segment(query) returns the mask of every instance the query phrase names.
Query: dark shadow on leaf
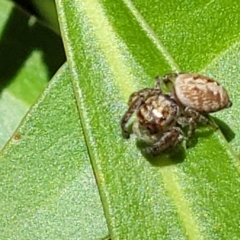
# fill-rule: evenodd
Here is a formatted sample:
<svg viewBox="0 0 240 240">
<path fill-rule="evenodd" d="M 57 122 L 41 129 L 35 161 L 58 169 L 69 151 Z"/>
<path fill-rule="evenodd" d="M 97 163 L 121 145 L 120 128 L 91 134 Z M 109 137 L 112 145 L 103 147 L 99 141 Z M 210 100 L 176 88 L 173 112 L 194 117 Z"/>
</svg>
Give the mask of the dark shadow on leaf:
<svg viewBox="0 0 240 240">
<path fill-rule="evenodd" d="M 212 117 L 216 123 L 219 127 L 219 128 L 224 136 L 228 142 L 230 142 L 235 138 L 235 134 L 232 130 L 226 123 L 219 119 L 215 117 Z"/>
<path fill-rule="evenodd" d="M 193 137 L 189 140 L 187 148 L 191 148 L 196 146 L 198 142 L 199 138 L 207 138 L 213 134 L 216 130 L 217 129 L 213 129 L 209 127 L 203 126 L 198 126 L 198 127 Z"/>
<path fill-rule="evenodd" d="M 1 61 L 0 68 L 0 92 L 9 84 L 10 84 L 11 80 L 21 68 L 21 67 L 32 52 L 32 51 L 37 49 L 41 51 L 43 55 L 43 60 L 47 66 L 49 79 L 49 81 L 58 69 L 65 61 L 65 55 L 63 46 L 61 38 L 51 31 L 51 30 L 44 27 L 37 23 L 31 26 L 29 22 L 30 17 L 22 12 L 17 8 L 13 8 L 8 20 L 2 33 L 0 40 L 0 57 Z"/>
<path fill-rule="evenodd" d="M 196 146 L 198 142 L 199 138 L 207 138 L 213 134 L 218 128 L 215 129 L 210 126 L 207 126 L 202 124 L 198 124 L 195 132 L 192 138 L 190 139 L 189 140 L 187 144 L 186 142 L 186 148 L 191 148 Z M 188 129 L 187 127 L 183 129 L 184 135 L 187 136 Z"/>
<path fill-rule="evenodd" d="M 181 145 L 173 148 L 170 148 L 166 150 L 159 154 L 160 155 L 155 156 L 148 154 L 144 153 L 144 151 L 143 150 L 146 145 L 139 141 L 136 141 L 136 145 L 137 147 L 141 152 L 145 159 L 149 162 L 154 166 L 158 167 L 162 167 L 166 166 L 173 165 L 180 163 L 182 163 L 186 157 L 186 153 L 184 148 Z"/>
</svg>

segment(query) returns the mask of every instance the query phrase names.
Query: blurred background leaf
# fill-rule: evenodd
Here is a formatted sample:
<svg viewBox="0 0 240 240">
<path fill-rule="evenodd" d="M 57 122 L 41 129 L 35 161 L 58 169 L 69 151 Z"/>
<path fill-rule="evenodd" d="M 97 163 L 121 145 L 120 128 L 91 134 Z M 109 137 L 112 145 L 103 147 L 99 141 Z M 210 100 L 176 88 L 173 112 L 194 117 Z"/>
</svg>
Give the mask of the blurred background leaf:
<svg viewBox="0 0 240 240">
<path fill-rule="evenodd" d="M 27 15 L 12 3 L 4 0 L 0 2 L 0 57 L 1 61 L 0 68 L 0 92 L 1 90 L 0 107 L 1 114 L 0 121 L 1 130 L 0 135 L 0 147 L 2 147 L 13 133 L 16 128 L 31 105 L 35 102 L 46 86 L 47 83 L 65 60 L 65 55 L 60 37 L 55 34 L 50 30 L 40 25 L 33 16 Z"/>
<path fill-rule="evenodd" d="M 83 135 L 67 66 L 65 66 L 58 72 L 37 102 L 31 109 L 16 132 L 0 154 L 0 189 L 1 193 L 0 204 L 0 239 L 101 239 L 108 234 L 102 207 L 89 159 Z"/>
</svg>

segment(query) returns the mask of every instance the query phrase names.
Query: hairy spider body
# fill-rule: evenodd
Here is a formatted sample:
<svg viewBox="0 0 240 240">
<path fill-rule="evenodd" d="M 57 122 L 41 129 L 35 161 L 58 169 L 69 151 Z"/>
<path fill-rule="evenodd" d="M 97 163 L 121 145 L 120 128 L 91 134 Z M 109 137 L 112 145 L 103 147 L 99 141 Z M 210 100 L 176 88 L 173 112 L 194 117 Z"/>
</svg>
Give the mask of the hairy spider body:
<svg viewBox="0 0 240 240">
<path fill-rule="evenodd" d="M 163 81 L 167 86 L 171 88 L 171 96 L 182 109 L 182 113 L 180 118 L 178 119 L 178 123 L 182 126 L 189 125 L 188 138 L 190 139 L 194 133 L 196 128 L 197 122 L 209 125 L 216 129 L 216 127 L 208 118 L 208 113 L 215 112 L 225 108 L 231 107 L 232 103 L 229 99 L 226 89 L 213 79 L 203 75 L 191 73 L 171 73 L 163 76 Z"/>
<path fill-rule="evenodd" d="M 176 123 L 177 117 L 178 117 L 180 113 L 178 105 L 167 95 L 162 94 L 158 96 L 153 96 L 147 99 L 142 106 L 138 109 L 137 116 L 139 123 L 145 127 L 152 134 L 160 132 L 165 132 Z"/>
<path fill-rule="evenodd" d="M 175 101 L 180 105 L 191 108 L 195 110 L 200 113 L 210 113 L 218 111 L 222 109 L 230 107 L 232 104 L 228 96 L 226 89 L 213 79 L 203 75 L 190 73 L 172 73 L 164 76 L 164 82 L 168 84 L 169 82 L 172 83 L 173 92 Z M 176 79 L 173 84 L 172 78 Z"/>
<path fill-rule="evenodd" d="M 155 88 L 146 88 L 134 93 L 130 95 L 128 103 L 129 107 L 123 117 L 121 121 L 121 126 L 123 134 L 125 138 L 129 138 L 130 134 L 128 131 L 127 126 L 130 119 L 134 112 L 136 112 L 137 119 L 133 125 L 132 131 L 136 135 L 138 139 L 144 142 L 149 146 L 142 150 L 146 153 L 155 155 L 163 151 L 172 146 L 175 146 L 182 142 L 183 138 L 182 132 L 180 128 L 176 127 L 177 120 L 180 115 L 180 109 L 177 103 L 167 94 L 163 94 L 160 87 L 160 83 L 159 78 L 156 78 L 156 83 Z"/>
</svg>

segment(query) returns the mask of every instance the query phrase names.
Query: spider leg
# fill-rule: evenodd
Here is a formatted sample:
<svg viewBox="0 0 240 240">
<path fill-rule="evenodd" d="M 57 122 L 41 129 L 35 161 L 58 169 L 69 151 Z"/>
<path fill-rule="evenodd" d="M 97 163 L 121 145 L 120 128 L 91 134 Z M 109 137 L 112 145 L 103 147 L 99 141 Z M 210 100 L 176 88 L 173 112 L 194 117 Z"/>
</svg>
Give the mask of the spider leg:
<svg viewBox="0 0 240 240">
<path fill-rule="evenodd" d="M 157 155 L 167 149 L 178 145 L 184 140 L 183 134 L 180 128 L 177 127 L 173 127 L 172 129 L 162 135 L 158 142 L 156 142 L 153 146 L 149 146 L 144 148 L 143 151 L 146 154 Z"/>
<path fill-rule="evenodd" d="M 188 125 L 189 127 L 188 131 L 188 135 L 186 143 L 186 146 L 189 147 L 189 142 L 195 132 L 197 123 L 201 123 L 205 125 L 211 126 L 212 128 L 217 129 L 218 127 L 210 120 L 205 116 L 193 109 L 188 107 L 187 106 L 184 110 L 184 116 L 179 118 L 178 122 L 181 126 L 185 126 Z"/>
<path fill-rule="evenodd" d="M 121 126 L 123 135 L 125 138 L 129 138 L 130 136 L 130 134 L 127 128 L 127 124 L 129 120 L 135 111 L 138 110 L 143 103 L 144 102 L 144 98 L 140 96 L 140 97 L 137 98 L 132 102 L 127 111 L 124 115 L 121 120 Z"/>
<path fill-rule="evenodd" d="M 189 119 L 189 124 L 188 135 L 186 143 L 187 149 L 189 146 L 190 140 L 194 134 L 196 129 L 196 125 L 197 125 L 196 119 L 192 118 Z"/>
<path fill-rule="evenodd" d="M 172 144 L 171 147 L 175 147 L 179 145 L 184 139 L 184 135 L 181 129 L 177 127 L 175 127 L 175 130 L 178 131 L 178 136 L 175 141 L 174 140 Z"/>
<path fill-rule="evenodd" d="M 166 80 L 164 79 L 169 80 L 173 78 L 175 78 L 180 74 L 178 73 L 169 73 L 164 75 L 163 80 Z"/>
<path fill-rule="evenodd" d="M 161 87 L 161 79 L 158 75 L 155 79 L 155 87 L 153 88 L 145 88 L 139 91 L 135 92 L 131 94 L 128 101 L 128 105 L 130 106 L 134 100 L 138 97 L 144 97 L 142 98 L 146 99 L 152 96 L 159 95 L 163 93 Z"/>
<path fill-rule="evenodd" d="M 176 79 L 179 74 L 177 73 L 169 73 L 163 76 L 163 81 L 168 87 L 169 84 L 173 84 L 172 80 L 175 79 Z"/>
<path fill-rule="evenodd" d="M 177 78 L 180 74 L 186 74 L 186 72 L 181 72 L 177 73 L 169 73 L 164 75 L 163 78 L 164 83 L 165 81 L 169 81 L 169 80 Z"/>
<path fill-rule="evenodd" d="M 138 98 L 140 97 L 145 98 L 146 92 L 148 92 L 152 90 L 151 88 L 145 88 L 141 90 L 133 93 L 131 94 L 128 101 L 128 105 L 131 106 L 134 101 Z"/>
<path fill-rule="evenodd" d="M 163 80 L 163 81 L 170 91 L 171 89 L 172 91 L 174 83 L 173 79 L 176 79 L 178 75 L 178 73 L 171 73 L 164 75 Z"/>
<path fill-rule="evenodd" d="M 211 127 L 216 130 L 216 129 L 220 128 L 212 121 L 207 117 L 201 114 L 199 114 L 198 119 L 197 119 L 199 123 L 201 123 L 205 125 L 207 125 Z"/>
<path fill-rule="evenodd" d="M 162 92 L 161 88 L 145 88 L 137 92 L 132 93 L 129 98 L 128 103 L 129 107 L 137 98 L 142 97 L 144 99 L 146 99 L 152 96 L 158 95 L 162 94 Z"/>
<path fill-rule="evenodd" d="M 155 89 L 161 89 L 161 78 L 158 76 L 156 76 L 155 79 Z"/>
</svg>

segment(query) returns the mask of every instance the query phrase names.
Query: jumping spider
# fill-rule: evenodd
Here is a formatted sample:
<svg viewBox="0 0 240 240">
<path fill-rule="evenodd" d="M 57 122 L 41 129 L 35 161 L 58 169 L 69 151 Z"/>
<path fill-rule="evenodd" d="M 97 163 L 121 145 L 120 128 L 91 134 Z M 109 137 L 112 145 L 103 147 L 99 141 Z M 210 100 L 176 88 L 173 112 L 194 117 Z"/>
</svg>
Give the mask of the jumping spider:
<svg viewBox="0 0 240 240">
<path fill-rule="evenodd" d="M 171 97 L 181 108 L 181 116 L 177 122 L 182 126 L 189 125 L 188 136 L 188 140 L 192 137 L 195 131 L 197 122 L 202 123 L 206 125 L 209 125 L 215 129 L 219 128 L 208 119 L 208 113 L 215 112 L 225 108 L 231 107 L 232 103 L 229 99 L 226 89 L 213 79 L 203 75 L 191 73 L 171 73 L 167 74 L 163 77 L 163 81 L 171 90 Z"/>
<path fill-rule="evenodd" d="M 154 88 L 146 88 L 134 93 L 130 95 L 128 103 L 129 107 L 123 117 L 121 121 L 121 126 L 124 138 L 129 138 L 130 134 L 128 130 L 127 125 L 130 119 L 134 112 L 136 112 L 137 118 L 132 127 L 133 133 L 137 136 L 138 140 L 143 141 L 147 146 L 142 150 L 145 154 L 149 154 L 156 155 L 168 148 L 176 146 L 180 144 L 184 140 L 183 134 L 181 130 L 176 124 L 178 119 L 181 115 L 180 109 L 178 105 L 168 94 L 164 94 L 161 89 L 160 84 L 160 80 L 157 76 L 156 83 Z"/>
<path fill-rule="evenodd" d="M 130 136 L 127 125 L 135 111 L 137 118 L 132 127 L 133 132 L 139 140 L 143 142 L 147 145 L 143 150 L 144 153 L 149 154 L 156 155 L 171 147 L 177 146 L 185 139 L 181 128 L 187 126 L 189 127 L 186 141 L 187 148 L 189 146 L 189 142 L 195 132 L 197 123 L 202 123 L 217 129 L 218 127 L 208 119 L 208 113 L 219 111 L 221 109 L 230 107 L 232 104 L 225 89 L 218 83 L 214 80 L 208 77 L 202 75 L 189 73 L 171 73 L 166 75 L 161 79 L 167 86 L 171 88 L 171 93 L 167 94 L 163 93 L 161 87 L 160 78 L 156 76 L 156 83 L 154 88 L 146 88 L 134 93 L 130 95 L 128 103 L 129 107 L 121 121 L 121 126 L 124 138 L 129 138 Z"/>
</svg>

